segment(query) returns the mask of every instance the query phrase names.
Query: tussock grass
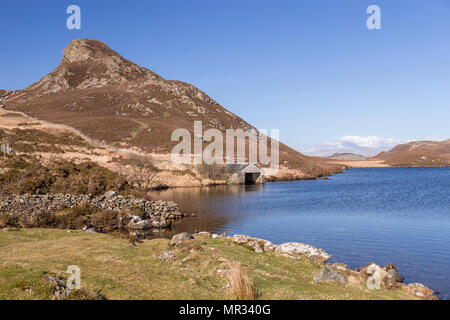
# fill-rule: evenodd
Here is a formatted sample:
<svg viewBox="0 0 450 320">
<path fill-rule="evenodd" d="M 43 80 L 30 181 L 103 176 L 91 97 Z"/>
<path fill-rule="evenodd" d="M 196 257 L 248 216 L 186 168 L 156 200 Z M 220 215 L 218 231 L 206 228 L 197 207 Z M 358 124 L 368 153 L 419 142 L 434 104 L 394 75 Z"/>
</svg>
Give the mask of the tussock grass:
<svg viewBox="0 0 450 320">
<path fill-rule="evenodd" d="M 254 284 L 249 278 L 247 274 L 243 268 L 240 263 L 230 263 L 228 271 L 229 271 L 228 277 L 231 286 L 230 290 L 233 296 L 237 300 L 255 300 L 257 297 L 257 292 Z"/>
</svg>

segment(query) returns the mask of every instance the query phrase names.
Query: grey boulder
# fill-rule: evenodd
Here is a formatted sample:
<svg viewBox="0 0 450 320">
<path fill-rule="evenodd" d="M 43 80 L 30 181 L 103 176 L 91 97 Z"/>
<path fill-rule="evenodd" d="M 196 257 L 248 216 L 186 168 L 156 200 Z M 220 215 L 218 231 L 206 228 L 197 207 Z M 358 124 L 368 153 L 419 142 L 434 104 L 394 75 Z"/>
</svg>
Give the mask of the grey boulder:
<svg viewBox="0 0 450 320">
<path fill-rule="evenodd" d="M 184 232 L 173 236 L 171 240 L 170 245 L 175 245 L 183 241 L 189 240 L 193 239 L 193 237 L 190 233 Z"/>
<path fill-rule="evenodd" d="M 325 265 L 323 269 L 314 277 L 314 281 L 317 282 L 332 282 L 347 283 L 347 277 L 332 267 L 328 265 Z"/>
</svg>

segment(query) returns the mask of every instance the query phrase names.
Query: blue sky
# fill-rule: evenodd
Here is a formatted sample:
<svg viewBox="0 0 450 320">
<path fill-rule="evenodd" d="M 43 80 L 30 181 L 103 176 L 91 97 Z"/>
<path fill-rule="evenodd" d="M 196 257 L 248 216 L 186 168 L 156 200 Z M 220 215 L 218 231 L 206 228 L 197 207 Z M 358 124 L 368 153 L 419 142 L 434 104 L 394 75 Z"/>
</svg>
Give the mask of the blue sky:
<svg viewBox="0 0 450 320">
<path fill-rule="evenodd" d="M 127 58 L 156 72 L 165 78 L 187 81 L 199 87 L 224 106 L 261 129 L 279 128 L 281 140 L 296 148 L 309 151 L 348 146 L 372 148 L 415 139 L 450 139 L 450 0 L 340 0 L 226 0 L 147 0 L 110 1 L 96 0 L 81 1 L 49 0 L 1 0 L 0 15 L 0 89 L 20 89 L 29 85 L 54 69 L 61 60 L 63 50 L 73 38 L 94 38 L 103 41 Z M 67 30 L 66 25 L 66 8 L 72 4 L 80 5 L 82 12 L 82 30 Z M 382 30 L 368 30 L 366 26 L 366 9 L 371 3 L 381 7 Z"/>
</svg>

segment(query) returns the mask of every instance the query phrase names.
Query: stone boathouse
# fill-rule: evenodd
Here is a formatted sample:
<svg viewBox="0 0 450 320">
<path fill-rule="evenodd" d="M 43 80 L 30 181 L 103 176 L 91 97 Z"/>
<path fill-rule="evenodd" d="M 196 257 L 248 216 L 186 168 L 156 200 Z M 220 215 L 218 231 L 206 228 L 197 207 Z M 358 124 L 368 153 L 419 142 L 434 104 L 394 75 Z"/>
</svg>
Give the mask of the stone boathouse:
<svg viewBox="0 0 450 320">
<path fill-rule="evenodd" d="M 254 164 L 244 163 L 246 164 L 233 164 L 227 165 L 227 170 L 231 173 L 230 182 L 234 184 L 264 184 L 264 171 Z"/>
</svg>

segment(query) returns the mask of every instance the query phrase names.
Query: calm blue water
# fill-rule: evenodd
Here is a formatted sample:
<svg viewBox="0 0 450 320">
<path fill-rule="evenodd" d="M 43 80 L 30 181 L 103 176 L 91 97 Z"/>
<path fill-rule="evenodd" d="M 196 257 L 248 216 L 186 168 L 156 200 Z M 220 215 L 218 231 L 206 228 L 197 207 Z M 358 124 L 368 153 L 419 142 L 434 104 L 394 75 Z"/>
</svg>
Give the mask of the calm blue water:
<svg viewBox="0 0 450 320">
<path fill-rule="evenodd" d="M 394 263 L 407 282 L 420 282 L 439 292 L 442 299 L 450 299 L 450 168 L 374 168 L 370 169 L 352 169 L 344 174 L 337 175 L 327 180 L 269 183 L 264 186 L 241 186 L 175 189 L 156 193 L 155 197 L 177 201 L 184 212 L 197 213 L 199 217 L 187 219 L 176 227 L 175 232 L 201 230 L 245 234 L 266 239 L 278 244 L 291 241 L 307 243 L 324 249 L 334 256 L 330 262 L 343 262 L 354 268 L 373 262 L 383 266 L 389 263 Z"/>
</svg>

